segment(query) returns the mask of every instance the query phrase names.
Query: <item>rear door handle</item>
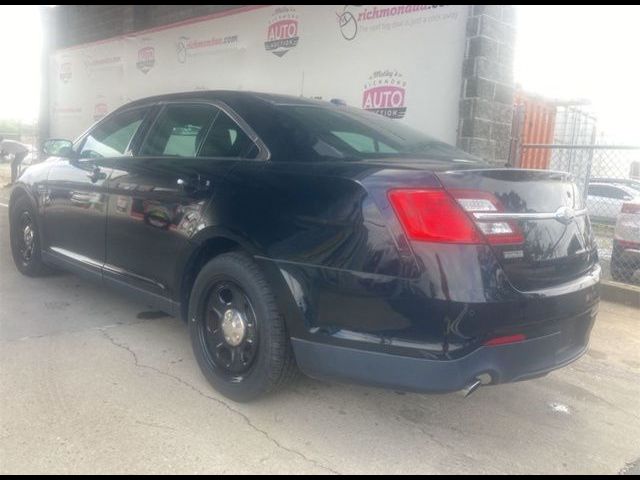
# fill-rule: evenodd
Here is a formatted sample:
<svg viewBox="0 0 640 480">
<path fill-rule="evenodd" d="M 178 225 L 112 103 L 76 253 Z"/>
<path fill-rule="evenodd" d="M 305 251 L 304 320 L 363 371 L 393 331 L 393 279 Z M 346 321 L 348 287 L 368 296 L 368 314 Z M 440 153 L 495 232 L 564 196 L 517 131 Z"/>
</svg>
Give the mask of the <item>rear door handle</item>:
<svg viewBox="0 0 640 480">
<path fill-rule="evenodd" d="M 90 179 L 92 183 L 95 183 L 100 180 L 104 180 L 106 178 L 106 174 L 102 172 L 100 168 L 96 166 L 97 167 L 94 167 L 91 173 L 87 173 L 87 177 Z"/>
<path fill-rule="evenodd" d="M 198 175 L 194 177 L 190 178 L 178 178 L 176 183 L 182 191 L 189 192 L 197 192 L 210 191 L 212 188 L 212 183 L 210 179 L 205 179 Z"/>
</svg>

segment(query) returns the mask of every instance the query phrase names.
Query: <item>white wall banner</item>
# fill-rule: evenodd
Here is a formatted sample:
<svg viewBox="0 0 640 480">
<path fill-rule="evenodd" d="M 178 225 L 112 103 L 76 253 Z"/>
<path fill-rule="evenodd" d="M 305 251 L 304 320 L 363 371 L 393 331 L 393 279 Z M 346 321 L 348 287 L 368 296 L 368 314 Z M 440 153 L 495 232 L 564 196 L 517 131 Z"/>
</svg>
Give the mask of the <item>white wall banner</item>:
<svg viewBox="0 0 640 480">
<path fill-rule="evenodd" d="M 449 143 L 455 143 L 465 44 L 467 6 L 395 5 L 357 6 L 302 5 L 298 6 L 253 6 L 103 41 L 61 50 L 52 55 L 50 69 L 50 106 L 51 136 L 72 139 L 106 114 L 128 101 L 157 94 L 186 91 L 217 89 L 247 90 L 328 99 L 339 98 L 351 105 L 370 110 L 408 124 Z"/>
</svg>

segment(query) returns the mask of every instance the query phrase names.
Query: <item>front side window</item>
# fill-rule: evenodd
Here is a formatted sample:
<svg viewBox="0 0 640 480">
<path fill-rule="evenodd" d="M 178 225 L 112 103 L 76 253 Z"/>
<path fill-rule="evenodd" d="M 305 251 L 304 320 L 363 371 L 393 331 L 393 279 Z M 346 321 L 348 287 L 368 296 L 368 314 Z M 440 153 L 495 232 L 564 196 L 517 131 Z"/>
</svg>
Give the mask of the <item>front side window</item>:
<svg viewBox="0 0 640 480">
<path fill-rule="evenodd" d="M 97 125 L 85 139 L 80 149 L 79 158 L 103 158 L 118 157 L 124 155 L 128 147 L 131 140 L 142 123 L 149 109 L 145 108 L 138 108 L 113 115 Z"/>
<path fill-rule="evenodd" d="M 144 142 L 140 150 L 140 156 L 166 156 L 195 157 L 213 120 L 219 114 L 219 110 L 213 106 L 203 105 L 168 105 L 161 113 Z"/>
</svg>

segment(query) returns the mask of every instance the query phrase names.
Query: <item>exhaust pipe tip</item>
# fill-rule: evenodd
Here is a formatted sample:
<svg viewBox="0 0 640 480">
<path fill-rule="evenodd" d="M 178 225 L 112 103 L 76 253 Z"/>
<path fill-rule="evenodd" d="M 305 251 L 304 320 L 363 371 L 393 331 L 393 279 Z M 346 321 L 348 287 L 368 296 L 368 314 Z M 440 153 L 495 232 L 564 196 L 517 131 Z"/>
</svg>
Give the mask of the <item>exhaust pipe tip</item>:
<svg viewBox="0 0 640 480">
<path fill-rule="evenodd" d="M 468 397 L 479 388 L 482 384 L 481 380 L 476 379 L 475 381 L 468 385 L 461 391 L 463 395 L 464 399 Z"/>
<path fill-rule="evenodd" d="M 461 392 L 466 399 L 481 386 L 490 384 L 492 380 L 491 376 L 488 374 L 481 374 L 476 377 L 471 383 L 461 390 Z"/>
</svg>

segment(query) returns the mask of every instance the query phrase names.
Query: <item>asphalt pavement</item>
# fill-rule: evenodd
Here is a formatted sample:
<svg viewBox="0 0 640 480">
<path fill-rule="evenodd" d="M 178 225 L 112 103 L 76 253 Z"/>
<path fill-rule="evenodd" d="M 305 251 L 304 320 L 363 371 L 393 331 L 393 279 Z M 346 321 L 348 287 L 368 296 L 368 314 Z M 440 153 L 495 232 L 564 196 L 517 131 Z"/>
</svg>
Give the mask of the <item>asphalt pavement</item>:
<svg viewBox="0 0 640 480">
<path fill-rule="evenodd" d="M 236 404 L 218 395 L 201 376 L 192 354 L 185 326 L 179 321 L 68 273 L 35 279 L 23 277 L 15 269 L 9 252 L 7 210 L 8 189 L 0 189 L 0 473 L 330 473 L 395 474 L 475 473 L 498 474 L 637 473 L 640 456 L 640 310 L 603 301 L 589 351 L 581 360 L 544 378 L 521 383 L 481 388 L 467 399 L 459 395 L 419 395 L 303 379 L 281 393 L 250 404 Z"/>
</svg>

